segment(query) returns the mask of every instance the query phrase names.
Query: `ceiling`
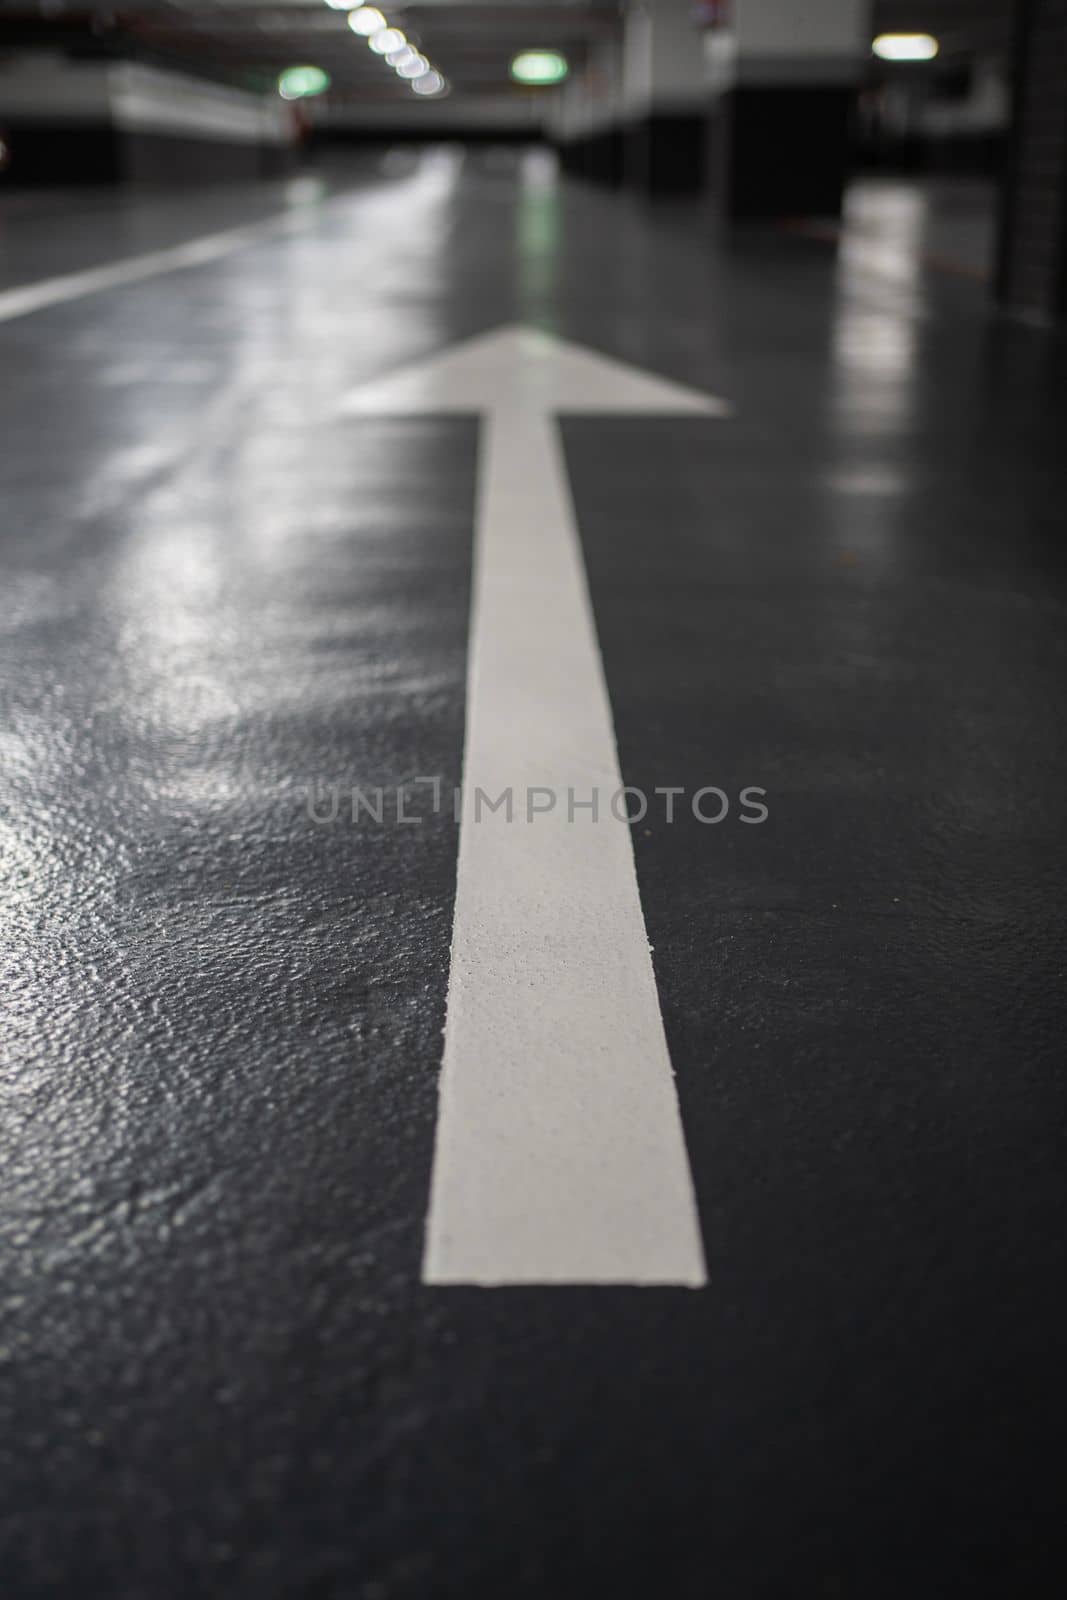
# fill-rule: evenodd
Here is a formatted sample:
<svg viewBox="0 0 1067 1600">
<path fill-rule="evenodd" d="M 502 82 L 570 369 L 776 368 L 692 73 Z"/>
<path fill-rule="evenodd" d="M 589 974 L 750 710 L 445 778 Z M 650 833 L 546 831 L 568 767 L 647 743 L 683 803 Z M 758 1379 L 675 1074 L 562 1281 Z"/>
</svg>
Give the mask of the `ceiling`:
<svg viewBox="0 0 1067 1600">
<path fill-rule="evenodd" d="M 1007 50 L 1010 45 L 1016 0 L 874 0 L 874 32 L 929 32 L 938 38 L 943 56 L 982 50 Z"/>
<path fill-rule="evenodd" d="M 308 62 L 324 67 L 332 79 L 331 98 L 371 104 L 411 101 L 411 89 L 347 27 L 346 11 L 331 9 L 325 0 L 118 0 L 91 10 L 84 0 L 0 0 L 0 50 L 57 46 L 88 53 L 134 54 L 142 59 L 184 67 L 210 77 L 255 88 L 268 87 L 283 67 Z M 521 49 L 553 47 L 562 50 L 574 68 L 580 68 L 593 44 L 618 26 L 620 0 L 416 0 L 376 0 L 389 23 L 402 29 L 448 80 L 455 92 L 466 96 L 506 92 L 529 94 L 509 82 L 509 62 Z"/>
<path fill-rule="evenodd" d="M 181 66 L 222 80 L 259 88 L 268 86 L 283 67 L 308 61 L 325 68 L 333 80 L 332 98 L 369 105 L 411 100 L 411 90 L 347 28 L 345 11 L 332 10 L 325 0 L 118 0 L 92 8 L 83 0 L 0 0 L 0 48 L 63 42 L 83 50 L 138 54 L 142 58 Z M 417 0 L 397 4 L 376 0 L 390 23 L 402 28 L 450 82 L 457 95 L 530 94 L 509 84 L 508 65 L 513 55 L 525 48 L 556 47 L 579 69 L 593 44 L 618 26 L 621 0 Z M 1013 0 L 874 0 L 872 31 L 921 30 L 938 34 L 945 54 L 1007 45 Z"/>
<path fill-rule="evenodd" d="M 250 64 L 273 75 L 293 62 L 311 60 L 329 71 L 336 97 L 378 101 L 410 100 L 410 89 L 347 27 L 346 12 L 331 9 L 323 0 L 144 0 L 136 24 L 141 37 L 155 48 L 203 51 L 235 71 Z M 378 9 L 416 45 L 445 76 L 457 94 L 499 93 L 510 89 L 508 66 L 515 53 L 530 47 L 553 46 L 562 50 L 575 67 L 580 67 L 592 41 L 618 25 L 617 0 L 498 0 L 488 5 L 465 0 L 424 0 L 410 4 L 378 0 Z"/>
</svg>

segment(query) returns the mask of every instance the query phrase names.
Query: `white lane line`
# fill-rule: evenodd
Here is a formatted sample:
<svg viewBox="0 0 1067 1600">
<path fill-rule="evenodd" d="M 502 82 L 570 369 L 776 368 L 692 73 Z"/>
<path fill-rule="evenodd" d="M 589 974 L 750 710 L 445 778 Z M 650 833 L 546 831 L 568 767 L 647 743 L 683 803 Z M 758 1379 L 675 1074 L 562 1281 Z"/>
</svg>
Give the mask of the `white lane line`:
<svg viewBox="0 0 1067 1600">
<path fill-rule="evenodd" d="M 135 283 L 168 273 L 213 262 L 262 239 L 285 224 L 286 216 L 278 216 L 266 221 L 234 228 L 171 247 L 135 256 L 103 266 L 51 278 L 0 292 L 0 323 L 50 307 L 106 290 Z"/>
<path fill-rule="evenodd" d="M 305 205 L 291 206 L 267 218 L 105 265 L 0 291 L 0 322 L 12 320 L 49 307 L 181 270 L 208 264 L 278 234 L 302 232 L 309 212 Z M 447 193 L 459 170 L 454 158 L 432 151 L 423 157 L 409 185 L 391 184 L 391 192 L 379 197 L 387 203 L 401 187 L 425 200 L 436 193 Z M 320 214 L 323 207 L 333 207 L 352 198 L 349 191 L 331 195 L 313 214 Z M 369 217 L 367 231 L 373 234 L 374 222 Z M 303 179 L 289 185 L 291 193 Z"/>
<path fill-rule="evenodd" d="M 366 413 L 483 411 L 464 763 L 465 812 L 461 830 L 444 1055 L 423 1277 L 429 1284 L 704 1284 L 706 1275 L 693 1188 L 637 886 L 629 829 L 608 814 L 595 823 L 585 811 L 568 820 L 567 790 L 585 800 L 595 786 L 605 800 L 621 786 L 611 714 L 554 411 L 725 412 L 723 404 L 525 329 L 498 332 L 350 396 L 345 410 Z M 517 807 L 509 823 L 504 809 L 472 820 L 475 790 L 495 798 L 511 787 Z M 560 797 L 554 812 L 525 821 L 527 786 L 544 786 Z"/>
</svg>

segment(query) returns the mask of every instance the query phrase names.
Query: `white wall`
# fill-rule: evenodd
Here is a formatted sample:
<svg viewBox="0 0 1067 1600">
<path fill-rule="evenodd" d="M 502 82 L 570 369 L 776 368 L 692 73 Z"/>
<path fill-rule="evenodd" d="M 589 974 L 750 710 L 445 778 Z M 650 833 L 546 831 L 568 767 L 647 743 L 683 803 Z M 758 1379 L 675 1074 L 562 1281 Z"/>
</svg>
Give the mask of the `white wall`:
<svg viewBox="0 0 1067 1600">
<path fill-rule="evenodd" d="M 624 106 L 622 40 L 609 38 L 598 42 L 584 71 L 573 76 L 552 97 L 547 124 L 554 136 L 564 140 L 580 138 L 618 124 L 622 117 Z"/>
<path fill-rule="evenodd" d="M 69 60 L 56 53 L 22 53 L 0 64 L 0 117 L 25 118 L 53 124 L 108 123 L 121 130 L 164 133 L 241 143 L 288 143 L 291 136 L 286 106 L 276 95 L 261 96 L 137 64 Z"/>
<path fill-rule="evenodd" d="M 691 0 L 631 0 L 623 21 L 623 79 L 626 110 L 632 114 L 645 114 L 654 104 L 657 108 L 688 107 L 704 97 L 706 87 L 702 31 L 696 20 L 696 9 Z"/>
<path fill-rule="evenodd" d="M 867 54 L 872 37 L 870 0 L 732 0 L 733 25 L 740 55 L 782 55 L 805 56 L 835 54 Z"/>
<path fill-rule="evenodd" d="M 122 130 L 161 133 L 243 143 L 289 143 L 290 127 L 286 104 L 275 95 L 261 96 L 130 63 L 119 63 L 110 68 L 109 92 L 113 123 Z"/>
<path fill-rule="evenodd" d="M 719 93 L 738 82 L 765 84 L 852 82 L 859 78 L 873 36 L 871 0 L 732 0 L 728 26 L 709 31 L 704 42 L 705 71 L 710 89 Z"/>
</svg>

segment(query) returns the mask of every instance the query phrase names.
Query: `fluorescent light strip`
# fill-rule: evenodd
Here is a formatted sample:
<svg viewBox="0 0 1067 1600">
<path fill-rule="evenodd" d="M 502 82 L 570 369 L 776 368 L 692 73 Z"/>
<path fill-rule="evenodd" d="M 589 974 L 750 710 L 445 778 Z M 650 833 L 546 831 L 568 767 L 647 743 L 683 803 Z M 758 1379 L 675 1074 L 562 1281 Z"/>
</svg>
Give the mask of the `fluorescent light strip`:
<svg viewBox="0 0 1067 1600">
<path fill-rule="evenodd" d="M 886 33 L 875 37 L 872 46 L 873 53 L 881 59 L 893 62 L 916 62 L 933 60 L 939 52 L 939 42 L 934 36 L 924 33 Z"/>
</svg>

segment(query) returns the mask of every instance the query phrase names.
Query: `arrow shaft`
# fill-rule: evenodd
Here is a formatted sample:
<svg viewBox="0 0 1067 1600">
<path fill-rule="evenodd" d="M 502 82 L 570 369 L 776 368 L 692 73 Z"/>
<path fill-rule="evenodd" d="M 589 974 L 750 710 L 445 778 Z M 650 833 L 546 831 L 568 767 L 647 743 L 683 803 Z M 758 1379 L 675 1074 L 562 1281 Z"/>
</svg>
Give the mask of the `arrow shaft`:
<svg viewBox="0 0 1067 1600">
<path fill-rule="evenodd" d="M 608 799 L 621 785 L 611 716 L 557 425 L 550 417 L 518 404 L 492 413 L 482 425 L 464 763 L 464 791 L 443 1068 L 423 1276 L 430 1283 L 703 1283 L 704 1263 L 689 1168 L 638 893 L 629 829 L 610 814 Z M 531 787 L 552 792 L 555 808 L 527 820 L 526 799 Z M 511 789 L 513 811 L 477 809 L 477 790 L 494 801 Z M 568 796 L 586 800 L 599 791 L 600 817 L 569 807 Z"/>
</svg>

